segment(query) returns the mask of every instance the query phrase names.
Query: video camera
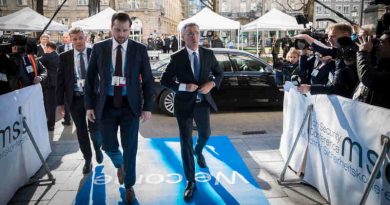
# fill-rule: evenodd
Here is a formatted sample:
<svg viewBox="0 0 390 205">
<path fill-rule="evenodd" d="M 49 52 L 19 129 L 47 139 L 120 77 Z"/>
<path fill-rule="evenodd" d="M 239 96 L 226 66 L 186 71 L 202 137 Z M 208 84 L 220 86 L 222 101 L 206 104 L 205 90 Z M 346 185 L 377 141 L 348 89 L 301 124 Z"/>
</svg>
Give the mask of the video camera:
<svg viewBox="0 0 390 205">
<path fill-rule="evenodd" d="M 0 52 L 7 54 L 11 54 L 12 52 L 12 48 L 13 46 L 17 46 L 19 47 L 17 52 L 20 53 L 24 52 L 31 53 L 36 53 L 37 49 L 37 41 L 35 38 L 27 37 L 23 35 L 13 35 L 9 37 L 3 37 L 5 36 L 0 37 Z"/>
<path fill-rule="evenodd" d="M 312 28 L 310 28 L 301 32 L 301 34 L 306 34 L 323 43 L 326 44 L 326 41 L 328 37 L 324 30 L 316 30 Z M 294 42 L 294 47 L 299 50 L 302 50 L 308 48 L 310 45 L 304 40 L 296 39 Z M 306 24 L 310 23 L 304 15 L 298 15 L 295 17 L 298 24 L 303 25 L 304 25 L 304 28 L 306 28 Z"/>
</svg>

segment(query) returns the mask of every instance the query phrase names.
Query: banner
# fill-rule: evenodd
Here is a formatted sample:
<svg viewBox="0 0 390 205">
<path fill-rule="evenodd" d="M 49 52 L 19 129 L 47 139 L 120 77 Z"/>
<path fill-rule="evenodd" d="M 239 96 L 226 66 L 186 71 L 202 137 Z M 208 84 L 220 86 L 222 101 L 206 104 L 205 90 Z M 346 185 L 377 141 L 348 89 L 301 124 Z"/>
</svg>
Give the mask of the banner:
<svg viewBox="0 0 390 205">
<path fill-rule="evenodd" d="M 307 154 L 307 158 L 303 162 L 296 161 L 289 165 L 292 167 L 299 167 L 305 164 L 304 176 L 303 180 L 317 188 L 320 192 L 332 205 L 359 204 L 369 177 L 374 165 L 380 154 L 381 150 L 381 135 L 385 135 L 390 136 L 390 110 L 374 106 L 333 95 L 316 95 L 305 97 L 297 95 L 297 91 L 293 89 L 289 89 L 285 94 L 285 99 L 295 106 L 287 107 L 284 111 L 284 116 L 290 123 L 294 122 L 294 125 L 284 126 L 282 141 L 280 149 L 286 149 L 281 146 L 286 144 L 292 147 L 294 134 L 293 130 L 301 125 L 302 121 L 292 121 L 297 117 L 286 114 L 291 112 L 290 109 L 301 108 L 301 112 L 305 112 L 305 106 L 313 103 L 314 106 L 310 122 L 307 122 L 311 129 L 306 129 L 309 133 L 308 137 L 299 137 L 300 143 L 308 146 L 305 148 L 297 149 L 294 155 L 301 156 Z M 371 190 L 366 204 L 373 204 L 390 205 L 390 165 L 386 159 L 384 164 L 381 168 L 374 185 Z M 282 155 L 286 161 L 286 155 Z M 294 105 L 299 102 L 300 105 Z"/>
<path fill-rule="evenodd" d="M 23 127 L 22 119 L 25 117 L 27 124 L 43 156 L 46 160 L 51 151 L 43 101 L 42 89 L 40 85 L 34 85 L 6 94 L 0 95 L 0 111 L 1 115 L 0 122 L 0 166 L 1 170 L 0 191 L 0 204 L 6 204 L 11 198 L 18 188 L 25 184 L 29 179 L 32 176 L 38 171 L 42 164 L 34 147 L 26 131 Z"/>
</svg>

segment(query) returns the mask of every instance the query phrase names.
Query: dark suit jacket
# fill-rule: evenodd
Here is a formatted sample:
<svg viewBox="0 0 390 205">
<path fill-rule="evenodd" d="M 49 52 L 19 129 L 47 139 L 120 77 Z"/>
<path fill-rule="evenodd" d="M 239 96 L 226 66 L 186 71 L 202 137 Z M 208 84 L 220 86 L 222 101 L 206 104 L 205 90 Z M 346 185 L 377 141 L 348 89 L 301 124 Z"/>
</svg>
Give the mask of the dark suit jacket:
<svg viewBox="0 0 390 205">
<path fill-rule="evenodd" d="M 46 67 L 47 71 L 47 78 L 43 81 L 42 85 L 46 87 L 55 87 L 56 85 L 57 76 L 59 61 L 59 56 L 56 51 L 51 52 L 53 53 L 46 53 L 38 60 Z"/>
<path fill-rule="evenodd" d="M 136 116 L 141 116 L 141 110 L 146 111 L 152 111 L 153 105 L 153 83 L 154 79 L 152 74 L 146 47 L 139 43 L 129 39 L 126 54 L 126 68 L 125 66 L 126 79 L 127 99 L 132 113 Z M 112 47 L 113 39 L 108 39 L 103 41 L 96 43 L 93 48 L 87 72 L 86 87 L 86 95 L 85 97 L 86 109 L 94 109 L 97 119 L 101 119 L 102 114 L 112 77 L 110 71 L 112 64 Z M 99 76 L 98 86 L 100 89 L 100 93 L 95 100 L 93 89 L 96 85 L 96 76 Z"/>
<path fill-rule="evenodd" d="M 37 46 L 37 57 L 40 57 L 44 55 L 45 53 L 44 49 L 39 43 Z"/>
<path fill-rule="evenodd" d="M 57 52 L 60 54 L 65 51 L 65 44 L 63 44 L 57 47 Z"/>
<path fill-rule="evenodd" d="M 75 79 L 75 75 L 74 54 L 74 49 L 70 50 L 60 54 L 59 69 L 58 68 L 57 83 L 56 94 L 57 100 L 57 104 L 60 105 L 64 105 L 65 103 L 70 106 L 71 106 L 73 98 L 74 85 Z M 87 55 L 89 59 L 91 54 L 91 49 L 87 47 Z"/>
<path fill-rule="evenodd" d="M 187 49 L 185 48 L 171 56 L 171 60 L 167 67 L 166 71 L 162 74 L 161 85 L 162 85 L 176 92 L 174 103 L 174 108 L 176 116 L 187 116 L 191 114 L 193 109 L 194 104 L 196 99 L 197 92 L 178 91 L 180 83 L 190 84 L 191 83 L 199 85 L 199 86 L 212 80 L 215 82 L 217 88 L 218 88 L 223 78 L 223 71 L 219 67 L 218 63 L 214 55 L 213 51 L 199 46 L 200 66 L 200 81 L 196 82 L 194 75 L 192 71 Z M 205 100 L 209 103 L 210 107 L 215 111 L 217 111 L 217 107 L 210 93 L 206 93 L 208 94 L 203 95 Z M 211 72 L 213 76 L 213 79 L 210 79 Z"/>
</svg>

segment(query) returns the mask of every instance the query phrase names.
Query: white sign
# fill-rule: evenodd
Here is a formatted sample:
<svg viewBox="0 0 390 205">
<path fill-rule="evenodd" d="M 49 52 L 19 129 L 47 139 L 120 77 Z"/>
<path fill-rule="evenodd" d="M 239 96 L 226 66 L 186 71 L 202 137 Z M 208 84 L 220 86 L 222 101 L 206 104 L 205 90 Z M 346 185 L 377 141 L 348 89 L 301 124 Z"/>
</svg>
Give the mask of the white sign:
<svg viewBox="0 0 390 205">
<path fill-rule="evenodd" d="M 26 131 L 23 127 L 22 119 L 25 117 L 30 130 L 44 158 L 47 158 L 51 151 L 43 101 L 42 89 L 40 84 L 31 86 L 6 94 L 0 95 L 0 111 L 1 115 L 0 120 L 0 163 L 2 179 L 0 181 L 0 204 L 6 204 L 11 198 L 18 188 L 25 184 L 38 170 L 42 164 L 35 149 L 32 144 Z M 18 112 L 22 110 L 22 115 Z"/>
<path fill-rule="evenodd" d="M 286 115 L 293 112 L 289 109 L 300 109 L 303 114 L 308 103 L 314 105 L 310 123 L 310 130 L 306 127 L 305 131 L 309 130 L 309 137 L 300 137 L 301 144 L 306 144 L 308 149 L 297 149 L 294 155 L 301 156 L 307 154 L 307 158 L 302 162 L 298 161 L 293 162 L 289 165 L 294 168 L 304 166 L 304 180 L 318 189 L 322 195 L 333 205 L 359 204 L 369 177 L 375 163 L 379 156 L 381 151 L 380 136 L 385 135 L 390 136 L 390 110 L 374 106 L 333 95 L 320 95 L 310 96 L 306 98 L 299 96 L 295 90 L 291 89 L 285 93 L 285 100 L 290 101 L 286 104 L 295 106 L 285 107 L 284 114 L 285 121 L 289 122 L 294 125 L 284 126 L 280 151 L 285 154 L 282 155 L 286 161 L 286 145 L 291 148 L 296 132 L 292 131 L 300 127 L 302 120 L 298 121 L 292 121 L 298 117 L 291 115 Z M 376 204 L 381 205 L 390 204 L 390 164 L 386 160 L 370 192 L 366 204 Z"/>
</svg>

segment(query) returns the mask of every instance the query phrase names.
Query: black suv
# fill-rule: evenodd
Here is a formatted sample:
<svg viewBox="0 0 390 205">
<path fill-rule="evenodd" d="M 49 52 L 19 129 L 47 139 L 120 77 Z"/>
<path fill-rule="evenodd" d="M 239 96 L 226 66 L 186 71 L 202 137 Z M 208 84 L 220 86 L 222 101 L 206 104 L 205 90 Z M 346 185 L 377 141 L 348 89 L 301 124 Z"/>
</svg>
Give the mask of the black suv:
<svg viewBox="0 0 390 205">
<path fill-rule="evenodd" d="M 240 107 L 257 106 L 272 105 L 281 106 L 283 101 L 283 92 L 277 87 L 272 67 L 263 60 L 245 51 L 229 49 L 215 49 L 213 51 L 221 69 L 224 70 L 224 77 L 219 89 L 212 89 L 212 95 L 218 107 L 223 107 L 227 106 Z M 155 101 L 160 109 L 165 113 L 173 117 L 174 109 L 173 105 L 174 101 L 174 92 L 167 88 L 161 86 L 160 81 L 162 73 L 164 72 L 171 58 L 167 58 L 157 62 L 152 66 L 152 70 L 155 81 Z"/>
</svg>

